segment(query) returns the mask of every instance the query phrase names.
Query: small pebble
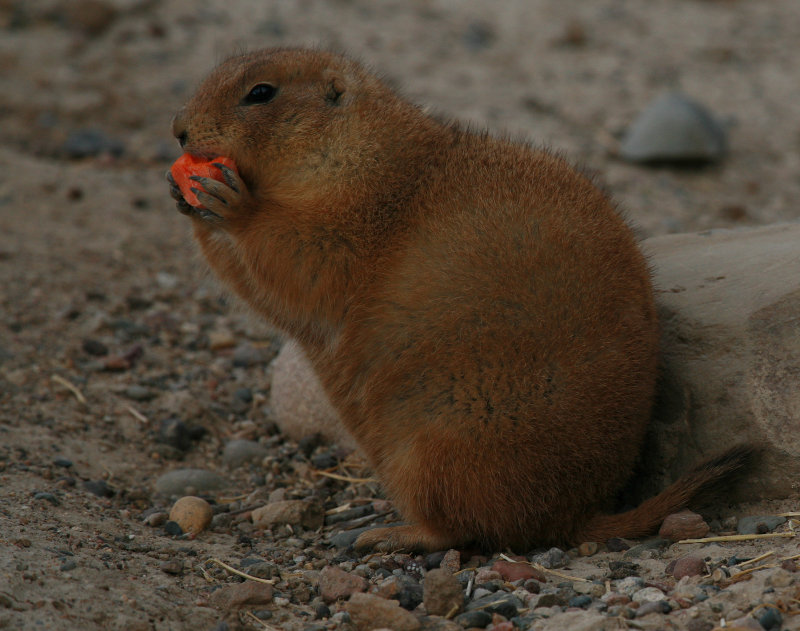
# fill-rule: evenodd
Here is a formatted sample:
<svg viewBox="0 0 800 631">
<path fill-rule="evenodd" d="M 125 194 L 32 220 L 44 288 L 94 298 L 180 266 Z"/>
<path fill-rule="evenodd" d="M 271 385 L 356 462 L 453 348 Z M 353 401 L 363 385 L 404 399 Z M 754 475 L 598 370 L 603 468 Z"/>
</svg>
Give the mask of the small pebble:
<svg viewBox="0 0 800 631">
<path fill-rule="evenodd" d="M 156 511 L 151 513 L 145 517 L 144 521 L 148 526 L 153 527 L 159 527 L 163 525 L 168 519 L 168 513 L 161 511 Z"/>
<path fill-rule="evenodd" d="M 332 452 L 325 452 L 323 453 L 312 455 L 311 462 L 312 466 L 317 469 L 328 469 L 334 467 L 338 464 L 338 459 Z"/>
<path fill-rule="evenodd" d="M 517 597 L 502 591 L 500 592 L 491 594 L 482 598 L 474 600 L 467 605 L 467 610 L 469 611 L 478 609 L 491 614 L 497 613 L 507 618 L 512 618 L 516 616 L 519 609 L 523 607 L 522 601 Z"/>
<path fill-rule="evenodd" d="M 447 570 L 439 568 L 430 570 L 426 575 L 423 583 L 424 591 L 423 601 L 427 612 L 432 615 L 445 616 L 453 612 L 457 613 L 462 610 L 464 603 L 464 593 L 458 580 Z"/>
<path fill-rule="evenodd" d="M 642 558 L 646 552 L 665 548 L 671 543 L 667 540 L 659 537 L 648 539 L 630 548 L 624 553 L 624 557 L 629 558 Z"/>
<path fill-rule="evenodd" d="M 365 527 L 343 531 L 337 533 L 331 536 L 330 543 L 333 547 L 340 548 L 349 548 L 362 533 L 372 529 L 370 525 Z"/>
<path fill-rule="evenodd" d="M 183 531 L 178 523 L 174 521 L 167 521 L 164 525 L 164 529 L 167 535 L 174 536 L 180 536 L 184 534 Z"/>
<path fill-rule="evenodd" d="M 598 548 L 598 544 L 595 542 L 584 542 L 579 545 L 578 550 L 578 554 L 581 556 L 592 556 L 597 552 Z"/>
<path fill-rule="evenodd" d="M 492 621 L 492 615 L 485 611 L 470 611 L 456 616 L 455 621 L 463 627 L 469 629 L 473 628 L 480 629 L 487 627 Z"/>
<path fill-rule="evenodd" d="M 240 401 L 247 404 L 251 403 L 253 400 L 253 396 L 252 389 L 247 387 L 243 388 L 240 388 L 235 391 L 234 397 Z"/>
<path fill-rule="evenodd" d="M 103 480 L 91 480 L 82 482 L 84 489 L 93 494 L 99 497 L 109 498 L 115 496 L 115 491 Z"/>
<path fill-rule="evenodd" d="M 539 594 L 541 590 L 541 583 L 535 579 L 531 579 L 524 582 L 524 589 L 533 594 Z"/>
<path fill-rule="evenodd" d="M 301 526 L 309 530 L 315 530 L 324 524 L 324 511 L 321 506 L 315 502 L 302 500 L 285 500 L 277 502 L 273 502 L 252 511 L 252 522 L 258 528 L 270 528 L 277 525 Z"/>
<path fill-rule="evenodd" d="M 461 570 L 461 562 L 460 551 L 453 549 L 449 549 L 444 555 L 439 566 L 454 574 Z"/>
<path fill-rule="evenodd" d="M 591 605 L 592 601 L 592 597 L 588 595 L 579 595 L 572 598 L 568 601 L 568 606 L 573 607 L 583 608 L 587 608 Z"/>
<path fill-rule="evenodd" d="M 331 610 L 327 605 L 323 603 L 318 603 L 314 608 L 314 618 L 318 620 L 321 619 L 330 618 L 331 614 Z"/>
<path fill-rule="evenodd" d="M 183 571 L 184 567 L 182 561 L 178 559 L 173 559 L 164 562 L 160 564 L 159 568 L 165 573 L 172 575 L 180 575 Z"/>
<path fill-rule="evenodd" d="M 212 350 L 221 350 L 234 347 L 236 344 L 236 339 L 232 332 L 226 329 L 220 329 L 209 332 L 208 337 L 209 348 Z"/>
<path fill-rule="evenodd" d="M 169 418 L 161 421 L 156 438 L 157 441 L 171 446 L 181 451 L 186 451 L 190 449 L 193 440 L 190 428 L 182 421 L 176 418 Z"/>
<path fill-rule="evenodd" d="M 610 561 L 609 566 L 610 574 L 606 577 L 612 580 L 617 580 L 629 577 L 636 577 L 639 573 L 639 566 L 631 561 Z"/>
<path fill-rule="evenodd" d="M 371 588 L 370 592 L 382 597 L 398 601 L 398 602 L 404 609 L 411 610 L 415 609 L 423 600 L 424 595 L 423 588 L 415 578 L 401 574 L 390 576 L 376 586 Z"/>
<path fill-rule="evenodd" d="M 796 560 L 792 559 L 788 559 L 781 562 L 781 568 L 789 572 L 797 572 L 798 568 Z"/>
<path fill-rule="evenodd" d="M 566 599 L 561 595 L 557 593 L 547 593 L 539 596 L 539 597 L 536 601 L 536 607 L 559 607 L 567 605 Z"/>
<path fill-rule="evenodd" d="M 169 520 L 178 524 L 183 532 L 188 533 L 197 534 L 206 529 L 211 522 L 213 515 L 213 510 L 209 503 L 203 499 L 195 496 L 184 496 L 175 502 L 169 514 Z"/>
<path fill-rule="evenodd" d="M 654 587 L 646 587 L 633 593 L 632 600 L 639 603 L 654 602 L 662 600 L 666 600 L 666 596 L 662 590 Z"/>
<path fill-rule="evenodd" d="M 673 542 L 685 539 L 697 538 L 701 538 L 708 534 L 710 528 L 700 515 L 689 510 L 685 510 L 680 512 L 669 515 L 664 521 L 659 531 L 659 537 Z"/>
<path fill-rule="evenodd" d="M 341 599 L 345 600 L 353 594 L 357 592 L 364 592 L 367 588 L 367 581 L 363 577 L 352 574 L 334 566 L 327 566 L 320 572 L 318 589 L 320 596 L 327 605 Z"/>
<path fill-rule="evenodd" d="M 531 559 L 532 561 L 541 565 L 548 569 L 556 569 L 564 567 L 570 560 L 568 555 L 563 550 L 554 547 L 544 553 L 535 555 Z"/>
<path fill-rule="evenodd" d="M 276 349 L 271 347 L 267 348 L 256 347 L 249 343 L 244 343 L 237 346 L 234 350 L 232 356 L 232 362 L 235 367 L 248 367 L 267 363 L 276 355 Z"/>
<path fill-rule="evenodd" d="M 227 480 L 215 473 L 202 469 L 177 469 L 161 475 L 155 482 L 155 488 L 158 493 L 169 496 L 183 496 L 188 488 L 194 489 L 194 493 L 202 493 L 219 490 L 230 486 Z"/>
<path fill-rule="evenodd" d="M 146 387 L 138 385 L 132 385 L 128 387 L 124 391 L 125 396 L 133 400 L 140 401 L 147 401 L 153 399 L 156 395 Z"/>
<path fill-rule="evenodd" d="M 53 494 L 48 492 L 38 492 L 34 494 L 34 500 L 44 500 L 49 502 L 53 505 L 58 506 L 60 502 L 57 497 Z"/>
<path fill-rule="evenodd" d="M 632 596 L 636 592 L 644 587 L 644 581 L 640 578 L 636 576 L 631 576 L 617 581 L 615 586 L 617 591 L 628 596 Z"/>
<path fill-rule="evenodd" d="M 346 606 L 347 611 L 358 629 L 391 629 L 395 631 L 417 631 L 422 625 L 415 615 L 399 606 L 398 602 L 387 600 L 371 594 L 357 592 L 352 594 Z"/>
<path fill-rule="evenodd" d="M 766 578 L 765 583 L 767 585 L 774 588 L 781 588 L 786 587 L 794 583 L 795 579 L 794 575 L 790 572 L 781 568 L 777 568 Z"/>
<path fill-rule="evenodd" d="M 60 565 L 60 570 L 65 572 L 73 570 L 77 568 L 77 563 L 73 560 L 70 559 L 63 562 L 61 566 Z"/>
<path fill-rule="evenodd" d="M 83 351 L 90 355 L 99 357 L 108 355 L 109 350 L 106 345 L 96 340 L 90 339 L 85 339 L 82 344 Z"/>
<path fill-rule="evenodd" d="M 260 444 L 254 441 L 237 439 L 228 441 L 225 446 L 222 457 L 224 462 L 231 467 L 239 467 L 249 462 L 261 461 L 267 454 L 267 450 Z"/>
<path fill-rule="evenodd" d="M 475 574 L 474 581 L 475 585 L 483 585 L 492 581 L 503 579 L 500 573 L 489 568 L 484 567 L 479 569 Z"/>
<path fill-rule="evenodd" d="M 657 601 L 651 601 L 643 603 L 636 611 L 636 617 L 639 618 L 643 617 L 652 613 L 657 613 L 664 614 L 669 613 L 672 609 L 666 600 L 659 600 Z"/>
<path fill-rule="evenodd" d="M 273 600 L 274 589 L 271 585 L 253 581 L 246 581 L 240 584 L 226 585 L 211 593 L 209 597 L 209 604 L 221 610 L 237 609 L 247 607 L 270 604 Z"/>
<path fill-rule="evenodd" d="M 606 543 L 606 548 L 611 552 L 618 552 L 627 550 L 631 547 L 627 542 L 622 539 L 618 538 L 610 538 Z"/>
<path fill-rule="evenodd" d="M 513 557 L 517 562 L 511 562 L 503 560 L 496 561 L 491 567 L 492 571 L 500 576 L 507 582 L 514 582 L 520 580 L 535 579 L 541 582 L 546 582 L 546 577 L 541 571 L 537 570 L 530 565 L 524 557 Z M 486 582 L 486 580 L 481 580 L 476 575 L 476 583 Z M 480 575 L 481 571 L 477 573 Z"/>
<path fill-rule="evenodd" d="M 59 457 L 53 460 L 53 465 L 65 468 L 69 468 L 73 466 L 73 462 L 67 458 Z"/>
<path fill-rule="evenodd" d="M 775 607 L 765 607 L 756 617 L 757 620 L 766 631 L 771 631 L 780 629 L 782 622 L 782 616 L 779 610 Z"/>
<path fill-rule="evenodd" d="M 707 567 L 705 562 L 702 558 L 690 555 L 681 558 L 676 561 L 671 573 L 673 577 L 679 580 L 684 577 L 703 575 L 707 572 Z"/>
</svg>

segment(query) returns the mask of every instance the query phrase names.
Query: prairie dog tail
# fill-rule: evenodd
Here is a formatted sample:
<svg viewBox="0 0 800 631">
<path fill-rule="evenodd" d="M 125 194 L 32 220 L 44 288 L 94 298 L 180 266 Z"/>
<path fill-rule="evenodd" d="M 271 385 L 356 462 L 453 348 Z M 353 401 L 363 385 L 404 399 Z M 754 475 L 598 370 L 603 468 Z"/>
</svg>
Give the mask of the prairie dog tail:
<svg viewBox="0 0 800 631">
<path fill-rule="evenodd" d="M 690 503 L 711 491 L 722 483 L 731 479 L 752 461 L 757 452 L 756 448 L 746 445 L 739 445 L 701 464 L 668 487 L 659 494 L 646 500 L 636 508 L 623 513 L 612 515 L 595 515 L 579 533 L 576 542 L 592 541 L 601 542 L 614 537 L 637 538 L 653 534 L 667 516 L 683 509 Z"/>
</svg>

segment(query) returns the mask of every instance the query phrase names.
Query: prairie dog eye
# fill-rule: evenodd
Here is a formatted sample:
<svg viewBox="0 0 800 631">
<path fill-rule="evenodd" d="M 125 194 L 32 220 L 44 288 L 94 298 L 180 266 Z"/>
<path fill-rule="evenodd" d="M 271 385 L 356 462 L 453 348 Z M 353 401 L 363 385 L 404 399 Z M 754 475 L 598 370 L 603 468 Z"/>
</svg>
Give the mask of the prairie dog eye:
<svg viewBox="0 0 800 631">
<path fill-rule="evenodd" d="M 261 83 L 254 86 L 241 102 L 245 105 L 262 104 L 267 103 L 273 99 L 277 93 L 277 87 L 274 86 L 268 83 Z"/>
</svg>

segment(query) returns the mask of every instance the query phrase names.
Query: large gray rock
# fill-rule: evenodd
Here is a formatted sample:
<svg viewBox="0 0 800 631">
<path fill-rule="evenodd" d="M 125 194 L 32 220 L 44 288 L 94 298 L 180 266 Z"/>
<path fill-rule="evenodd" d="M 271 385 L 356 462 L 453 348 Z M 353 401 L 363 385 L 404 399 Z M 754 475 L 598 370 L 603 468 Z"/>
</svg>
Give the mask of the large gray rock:
<svg viewBox="0 0 800 631">
<path fill-rule="evenodd" d="M 644 493 L 656 490 L 697 462 L 741 442 L 759 443 L 764 449 L 760 464 L 735 487 L 735 500 L 785 497 L 800 490 L 800 224 L 785 224 L 745 230 L 726 230 L 658 237 L 644 242 L 654 270 L 662 328 L 663 375 L 653 420 L 643 452 Z"/>
<path fill-rule="evenodd" d="M 271 390 L 271 407 L 277 424 L 283 433 L 292 439 L 297 441 L 317 433 L 321 434 L 325 440 L 346 448 L 356 449 L 356 443 L 340 422 L 337 414 L 329 402 L 317 377 L 299 345 L 292 341 L 287 341 L 273 363 L 273 374 Z"/>
<path fill-rule="evenodd" d="M 785 497 L 800 490 L 800 223 L 745 230 L 672 235 L 650 239 L 642 245 L 651 258 L 662 326 L 662 376 L 653 420 L 645 442 L 640 475 L 631 487 L 634 494 L 643 497 L 654 494 L 699 462 L 743 441 L 762 445 L 764 454 L 757 467 L 746 475 L 729 499 L 741 500 Z M 287 344 L 276 361 L 273 386 L 273 404 L 285 432 L 295 438 L 318 431 L 342 445 L 351 440 L 339 423 L 308 363 L 297 346 Z"/>
</svg>

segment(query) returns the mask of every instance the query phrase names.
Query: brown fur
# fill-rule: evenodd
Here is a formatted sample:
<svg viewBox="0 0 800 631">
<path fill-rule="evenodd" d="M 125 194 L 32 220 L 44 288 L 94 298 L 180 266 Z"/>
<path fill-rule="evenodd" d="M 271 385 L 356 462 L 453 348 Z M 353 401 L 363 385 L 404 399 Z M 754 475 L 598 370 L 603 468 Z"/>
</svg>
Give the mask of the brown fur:
<svg viewBox="0 0 800 631">
<path fill-rule="evenodd" d="M 206 157 L 225 155 L 236 161 L 241 178 L 229 174 L 226 185 L 206 180 L 200 199 L 211 213 L 190 208 L 173 188 L 180 210 L 192 216 L 196 237 L 215 272 L 258 312 L 301 342 L 345 424 L 365 452 L 409 526 L 366 532 L 356 545 L 436 549 L 473 542 L 512 548 L 648 532 L 710 480 L 693 479 L 627 515 L 590 520 L 630 475 L 650 413 L 657 370 L 658 329 L 648 268 L 631 232 L 602 193 L 562 159 L 544 151 L 436 121 L 402 99 L 361 66 L 339 55 L 281 48 L 231 58 L 213 72 L 174 120 L 174 132 L 187 152 Z M 245 105 L 242 99 L 259 82 L 279 88 L 271 102 Z"/>
</svg>

